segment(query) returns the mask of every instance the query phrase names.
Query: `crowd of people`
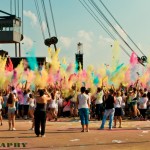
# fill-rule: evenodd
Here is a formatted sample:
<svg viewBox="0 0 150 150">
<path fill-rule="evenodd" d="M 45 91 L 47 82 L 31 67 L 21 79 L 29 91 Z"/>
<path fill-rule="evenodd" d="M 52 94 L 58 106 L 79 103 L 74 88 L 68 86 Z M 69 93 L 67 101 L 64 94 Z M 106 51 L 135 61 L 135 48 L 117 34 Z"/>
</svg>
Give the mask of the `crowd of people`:
<svg viewBox="0 0 150 150">
<path fill-rule="evenodd" d="M 82 128 L 82 132 L 89 132 L 89 120 L 102 120 L 102 123 L 99 129 L 104 129 L 105 123 L 109 116 L 109 129 L 116 128 L 116 127 L 122 128 L 122 118 L 132 119 L 137 120 L 145 120 L 149 119 L 150 111 L 150 91 L 143 87 L 139 86 L 139 80 L 137 80 L 133 86 L 126 87 L 121 84 L 117 90 L 113 85 L 110 87 L 105 87 L 103 84 L 101 87 L 97 87 L 96 91 L 92 93 L 90 88 L 86 88 L 83 86 L 79 88 L 74 84 L 70 89 L 68 89 L 67 94 L 59 88 L 49 87 L 42 89 L 38 88 L 34 91 L 26 88 L 18 90 L 13 86 L 9 86 L 6 91 L 1 89 L 0 94 L 0 125 L 3 125 L 3 118 L 8 118 L 8 130 L 16 130 L 15 125 L 15 118 L 22 119 L 32 119 L 32 126 L 30 130 L 34 130 L 37 136 L 45 136 L 45 127 L 46 121 L 56 121 L 60 117 L 80 117 L 81 121 Z M 119 121 L 119 125 L 117 126 L 117 120 Z"/>
</svg>

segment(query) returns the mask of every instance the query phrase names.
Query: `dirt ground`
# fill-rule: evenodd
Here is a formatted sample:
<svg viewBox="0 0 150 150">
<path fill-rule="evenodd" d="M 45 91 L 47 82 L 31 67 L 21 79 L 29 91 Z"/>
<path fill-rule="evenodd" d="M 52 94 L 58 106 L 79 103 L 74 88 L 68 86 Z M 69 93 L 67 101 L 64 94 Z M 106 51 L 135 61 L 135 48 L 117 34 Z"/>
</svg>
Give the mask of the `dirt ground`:
<svg viewBox="0 0 150 150">
<path fill-rule="evenodd" d="M 29 120 L 16 120 L 16 131 L 8 131 L 8 124 L 7 120 L 4 120 L 3 125 L 4 126 L 0 126 L 0 149 L 12 149 L 10 150 L 16 149 L 45 150 L 52 150 L 50 149 L 59 150 L 85 150 L 83 149 L 90 150 L 92 149 L 97 150 L 150 150 L 150 121 L 136 121 L 124 120 L 122 124 L 122 128 L 115 128 L 111 130 L 108 129 L 108 123 L 107 121 L 104 130 L 98 130 L 99 126 L 100 128 L 101 121 L 90 121 L 90 131 L 82 133 L 81 130 L 80 120 L 68 119 L 60 118 L 58 122 L 47 122 L 46 129 L 46 138 L 39 137 L 35 137 L 34 131 L 27 130 L 31 127 L 32 122 Z M 20 148 L 16 148 L 14 145 L 16 143 L 20 143 Z M 26 147 L 22 147 L 22 143 L 26 143 Z M 12 145 L 9 145 L 10 142 Z"/>
</svg>

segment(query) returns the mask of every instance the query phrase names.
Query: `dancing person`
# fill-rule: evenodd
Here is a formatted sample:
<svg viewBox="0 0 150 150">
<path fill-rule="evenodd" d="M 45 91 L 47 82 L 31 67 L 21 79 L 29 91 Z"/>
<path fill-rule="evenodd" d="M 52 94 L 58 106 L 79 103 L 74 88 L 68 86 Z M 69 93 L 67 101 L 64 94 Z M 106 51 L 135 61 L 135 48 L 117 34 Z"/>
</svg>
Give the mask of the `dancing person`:
<svg viewBox="0 0 150 150">
<path fill-rule="evenodd" d="M 107 118 L 109 115 L 109 129 L 111 130 L 112 129 L 112 125 L 114 116 L 115 109 L 114 108 L 115 99 L 114 98 L 114 90 L 110 89 L 106 99 L 105 102 L 105 111 L 103 117 L 102 123 L 100 127 L 100 130 L 104 129 L 104 126 Z"/>
<path fill-rule="evenodd" d="M 4 118 L 7 118 L 8 116 L 8 111 L 7 102 L 9 94 L 9 91 L 7 90 L 4 91 L 3 100 L 4 100 L 3 107 L 3 112 Z"/>
<path fill-rule="evenodd" d="M 103 110 L 104 112 L 103 107 L 103 96 L 104 94 L 102 88 L 98 87 L 97 89 L 97 93 L 95 94 L 95 98 L 96 112 L 97 119 L 100 120 L 101 119 L 102 121 L 103 115 Z"/>
<path fill-rule="evenodd" d="M 89 97 L 86 93 L 85 95 L 86 88 L 85 87 L 81 87 L 81 95 L 80 93 L 77 97 L 77 102 L 79 111 L 80 119 L 81 119 L 82 131 L 80 132 L 84 132 L 85 130 L 85 125 L 86 127 L 86 132 L 89 132 L 89 108 L 90 106 L 89 101 Z"/>
<path fill-rule="evenodd" d="M 91 118 L 91 92 L 90 94 L 91 89 L 89 87 L 88 90 L 87 88 L 85 92 L 89 97 L 89 121 Z"/>
<path fill-rule="evenodd" d="M 2 92 L 0 90 L 0 125 L 2 126 L 3 123 L 1 122 L 3 121 L 2 114 L 2 106 L 4 102 L 2 95 Z"/>
<path fill-rule="evenodd" d="M 24 91 L 20 90 L 18 92 L 18 105 L 19 113 L 18 111 L 19 117 L 19 118 L 23 118 L 24 114 L 24 101 L 23 92 Z"/>
<path fill-rule="evenodd" d="M 122 107 L 121 109 L 122 105 L 122 101 L 123 101 L 121 96 L 121 92 L 119 91 L 117 91 L 115 103 L 115 108 L 114 121 L 114 128 L 116 128 L 116 123 L 118 118 L 119 122 L 119 128 L 123 127 L 121 126 L 122 120 L 122 114 L 123 116 L 122 111 Z"/>
<path fill-rule="evenodd" d="M 140 114 L 141 114 L 143 118 L 141 119 L 146 120 L 146 114 L 147 108 L 148 100 L 147 96 L 145 92 L 142 91 L 140 92 L 141 96 L 138 101 L 139 105 Z"/>
<path fill-rule="evenodd" d="M 28 130 L 34 130 L 34 118 L 35 104 L 35 99 L 33 98 L 33 94 L 29 94 L 29 100 L 28 98 L 29 106 L 29 114 L 32 119 L 32 125 L 31 129 Z"/>
<path fill-rule="evenodd" d="M 71 96 L 70 103 L 70 111 L 71 117 L 77 117 L 78 116 L 78 112 L 76 106 L 77 94 L 76 85 L 73 85 L 71 91 L 70 92 Z"/>
<path fill-rule="evenodd" d="M 46 119 L 46 111 L 47 101 L 50 100 L 51 97 L 50 96 L 48 92 L 43 89 L 39 89 L 41 90 L 38 90 L 39 95 L 36 98 L 36 106 L 34 114 L 35 124 L 35 133 L 38 138 L 40 134 L 42 136 L 40 137 L 45 137 L 45 133 Z M 41 127 L 41 131 L 40 129 Z"/>
<path fill-rule="evenodd" d="M 133 111 L 133 119 L 138 119 L 138 115 L 140 115 L 140 113 L 137 107 L 138 96 L 137 93 L 138 95 L 137 90 L 136 88 L 133 88 L 132 95 L 132 99 L 131 103 Z"/>
<path fill-rule="evenodd" d="M 60 92 L 60 97 L 58 99 L 58 117 L 64 116 L 63 115 L 63 102 L 64 100 L 61 93 Z"/>
<path fill-rule="evenodd" d="M 55 119 L 56 122 L 57 120 L 57 106 L 58 108 L 56 97 L 54 92 L 52 92 L 51 95 L 51 100 L 49 104 L 50 112 L 51 115 L 53 119 Z"/>
<path fill-rule="evenodd" d="M 69 99 L 65 98 L 67 99 L 64 99 L 63 104 L 63 117 L 70 117 L 70 103 Z"/>
<path fill-rule="evenodd" d="M 11 130 L 12 128 L 13 131 L 16 130 L 15 127 L 15 118 L 16 104 L 15 106 L 17 99 L 13 93 L 10 93 L 7 101 L 8 111 L 8 116 L 9 130 Z"/>
<path fill-rule="evenodd" d="M 25 90 L 24 91 L 23 95 L 24 103 L 24 119 L 27 120 L 28 118 L 29 104 L 28 100 L 29 96 L 29 91 Z"/>
</svg>

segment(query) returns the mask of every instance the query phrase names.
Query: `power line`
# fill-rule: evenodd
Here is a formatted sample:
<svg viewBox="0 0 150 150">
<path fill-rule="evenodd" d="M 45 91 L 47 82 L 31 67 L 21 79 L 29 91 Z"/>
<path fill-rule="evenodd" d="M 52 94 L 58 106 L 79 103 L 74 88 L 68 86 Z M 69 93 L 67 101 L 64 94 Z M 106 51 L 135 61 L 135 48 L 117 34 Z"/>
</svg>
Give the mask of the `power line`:
<svg viewBox="0 0 150 150">
<path fill-rule="evenodd" d="M 23 0 L 22 1 L 22 36 L 24 31 L 23 30 L 23 22 L 24 20 L 23 15 L 23 11 L 24 5 Z"/>
<path fill-rule="evenodd" d="M 15 14 L 16 17 L 16 0 L 14 0 L 14 4 Z"/>
<path fill-rule="evenodd" d="M 12 0 L 10 0 L 10 14 L 12 14 Z"/>
<path fill-rule="evenodd" d="M 147 57 L 146 56 L 142 56 L 141 58 L 136 54 L 138 53 L 135 53 L 135 51 L 133 51 L 133 50 L 130 46 L 125 40 L 118 32 L 110 22 L 107 18 L 98 7 L 93 0 L 91 0 L 92 6 L 96 8 L 97 10 L 97 11 L 106 22 L 115 32 L 121 39 L 128 47 L 133 53 L 134 52 L 136 56 L 137 56 L 138 60 L 138 62 L 144 66 L 145 66 L 144 63 L 147 62 Z"/>
<path fill-rule="evenodd" d="M 96 7 L 96 10 L 106 22 L 114 31 L 120 38 L 128 47 L 128 48 L 138 56 L 133 50 L 131 47 L 125 40 L 118 32 L 115 28 L 110 22 L 107 18 L 99 8 L 93 0 L 91 0 L 91 4 L 95 9 Z"/>
<path fill-rule="evenodd" d="M 93 18 L 105 31 L 113 40 L 117 40 L 116 39 L 113 35 L 106 27 L 103 23 L 97 16 L 87 3 L 86 4 L 85 0 L 83 0 L 84 2 L 84 3 L 80 0 L 79 1 L 88 12 L 89 14 L 90 12 L 90 14 Z M 130 55 L 125 49 L 123 46 L 119 45 L 122 50 L 130 57 Z"/>
<path fill-rule="evenodd" d="M 18 7 L 18 18 L 19 16 L 19 0 L 17 1 Z"/>
<path fill-rule="evenodd" d="M 46 21 L 46 23 L 48 31 L 49 37 L 51 37 L 51 35 L 48 21 L 46 10 L 44 0 L 41 0 L 43 10 L 45 19 Z"/>
<path fill-rule="evenodd" d="M 83 0 L 85 4 L 85 5 L 79 0 L 80 2 L 84 7 L 92 16 L 96 22 L 98 22 L 99 24 L 109 35 L 112 39 L 115 40 L 115 37 L 109 31 L 103 23 L 97 16 L 94 12 L 86 2 L 85 0 Z M 85 6 L 85 5 L 87 5 Z M 86 6 L 88 6 L 86 7 Z M 89 11 L 89 10 L 91 10 Z M 88 9 L 89 9 L 89 10 Z M 90 12 L 91 11 L 91 12 Z M 93 14 L 92 14 L 93 13 Z"/>
<path fill-rule="evenodd" d="M 102 0 L 99 0 L 99 1 L 107 11 L 114 20 L 119 26 L 122 30 L 127 36 L 130 40 L 140 52 L 144 55 L 144 53 L 142 51 L 132 39 L 123 28 L 112 14 L 108 9 L 104 3 L 103 4 Z"/>
<path fill-rule="evenodd" d="M 42 21 L 40 12 L 38 2 L 37 0 L 34 0 L 36 9 L 39 22 L 42 33 L 43 38 L 45 41 L 44 29 L 43 31 L 42 25 Z"/>
<path fill-rule="evenodd" d="M 51 2 L 51 0 L 49 0 L 50 9 L 52 18 L 54 28 L 55 36 L 57 37 L 56 27 L 55 24 L 53 12 Z"/>
</svg>

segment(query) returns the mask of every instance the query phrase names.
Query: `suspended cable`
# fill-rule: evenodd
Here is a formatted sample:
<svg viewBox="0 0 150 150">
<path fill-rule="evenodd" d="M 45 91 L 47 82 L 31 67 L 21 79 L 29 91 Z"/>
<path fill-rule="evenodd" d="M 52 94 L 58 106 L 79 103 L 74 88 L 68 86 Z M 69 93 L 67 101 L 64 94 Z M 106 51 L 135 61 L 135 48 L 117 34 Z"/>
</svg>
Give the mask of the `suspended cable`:
<svg viewBox="0 0 150 150">
<path fill-rule="evenodd" d="M 10 0 L 10 14 L 12 14 L 12 0 Z"/>
<path fill-rule="evenodd" d="M 142 51 L 132 39 L 123 28 L 112 14 L 108 9 L 104 3 L 103 4 L 102 0 L 99 0 L 99 1 L 107 11 L 114 20 L 122 30 L 127 36 L 130 40 L 140 52 L 144 55 L 144 53 Z"/>
<path fill-rule="evenodd" d="M 40 26 L 42 32 L 43 40 L 45 40 L 44 30 L 42 26 L 42 22 L 41 15 L 39 9 L 38 1 L 36 0 L 34 0 L 37 13 L 38 19 Z"/>
<path fill-rule="evenodd" d="M 97 11 L 106 22 L 114 31 L 120 38 L 127 46 L 128 48 L 138 56 L 133 50 L 130 46 L 125 40 L 118 32 L 115 28 L 106 17 L 95 3 L 93 0 L 91 0 L 91 3 L 94 8 L 96 8 Z"/>
<path fill-rule="evenodd" d="M 16 17 L 16 0 L 14 0 L 14 4 L 15 14 Z"/>
<path fill-rule="evenodd" d="M 46 11 L 44 0 L 41 0 L 42 4 L 42 6 L 45 18 L 48 31 L 49 37 L 51 37 L 49 25 Z"/>
<path fill-rule="evenodd" d="M 19 16 L 19 0 L 17 2 L 18 6 L 17 4 L 18 8 L 18 18 Z"/>
<path fill-rule="evenodd" d="M 103 28 L 110 37 L 114 40 L 116 40 L 116 39 L 112 34 L 106 27 L 102 22 L 97 16 L 87 3 L 86 4 L 85 0 L 84 1 L 84 2 L 87 6 L 87 7 L 83 4 L 84 3 L 80 1 L 82 0 L 79 0 L 79 1 L 83 6 L 90 14 L 97 23 Z M 130 54 L 122 47 L 124 46 L 119 45 L 122 50 L 130 57 Z"/>
<path fill-rule="evenodd" d="M 107 32 L 112 39 L 115 40 L 115 37 L 107 30 L 106 26 L 101 22 L 101 20 L 97 17 L 97 15 L 94 13 L 94 11 L 90 8 L 90 6 L 86 3 L 85 0 L 83 0 L 84 2 L 88 6 L 87 7 L 79 0 L 81 3 L 85 8 L 92 16 L 94 18 L 94 20 L 96 20 L 96 22 L 98 22 L 100 26 Z M 88 10 L 88 9 L 90 9 Z M 89 10 L 91 10 L 89 11 Z M 92 11 L 90 12 L 90 11 Z M 93 12 L 91 13 L 91 12 Z M 87 8 L 88 7 L 88 8 Z M 92 14 L 93 13 L 93 14 Z"/>
<path fill-rule="evenodd" d="M 40 13 L 39 4 L 38 6 L 38 1 L 36 0 L 34 0 L 36 9 L 38 15 L 38 19 L 40 24 L 43 37 L 45 45 L 49 47 L 52 45 L 54 45 L 55 51 L 57 51 L 57 49 L 56 45 L 58 41 L 57 37 L 53 36 L 54 37 L 51 37 L 50 28 L 49 26 L 47 14 L 45 5 L 44 0 L 41 0 L 42 7 L 46 23 L 47 28 L 48 30 L 49 38 L 47 38 L 45 39 L 44 31 L 42 27 L 42 21 Z M 50 0 L 49 2 L 51 11 L 51 13 L 53 21 L 54 28 L 56 36 L 57 36 L 57 34 L 54 20 L 52 8 Z"/>
<path fill-rule="evenodd" d="M 57 37 L 56 27 L 55 24 L 53 12 L 51 2 L 51 0 L 49 0 L 50 9 L 52 18 L 54 28 L 55 36 Z"/>
<path fill-rule="evenodd" d="M 113 35 L 108 29 L 107 27 L 106 29 L 106 27 L 103 23 L 96 15 L 92 9 L 90 7 L 85 1 L 86 0 L 83 0 L 84 2 L 87 6 L 92 12 L 93 14 L 90 13 L 90 12 L 86 7 L 86 5 L 85 7 L 83 3 L 83 5 L 87 10 L 89 12 L 99 24 L 106 32 L 115 42 L 116 40 L 116 39 Z M 122 50 L 130 57 L 130 54 L 125 50 L 126 49 L 122 47 L 124 46 L 119 45 Z M 81 0 L 80 2 L 82 3 Z M 92 15 L 94 14 L 94 16 Z M 95 17 L 96 17 L 96 18 L 95 19 Z"/>
<path fill-rule="evenodd" d="M 101 16 L 106 22 L 115 32 L 121 39 L 128 47 L 132 52 L 134 52 L 134 53 L 137 57 L 139 63 L 143 65 L 144 67 L 145 65 L 143 64 L 147 62 L 147 57 L 146 56 L 142 56 L 141 59 L 137 54 L 136 52 L 135 54 L 135 51 L 133 51 L 133 50 L 130 46 L 125 40 L 118 32 L 110 22 L 107 18 L 98 7 L 94 2 L 95 1 L 91 0 L 93 8 L 94 6 L 98 12 Z"/>
<path fill-rule="evenodd" d="M 24 20 L 23 13 L 24 5 L 23 0 L 22 1 L 22 36 L 24 32 L 23 28 L 23 24 Z"/>
</svg>

